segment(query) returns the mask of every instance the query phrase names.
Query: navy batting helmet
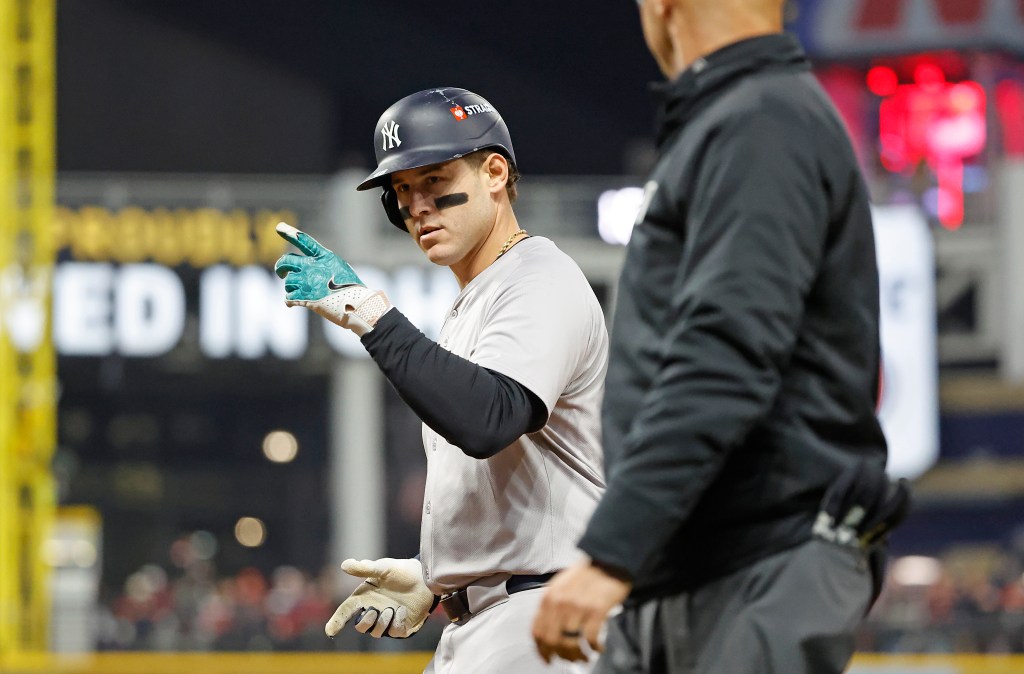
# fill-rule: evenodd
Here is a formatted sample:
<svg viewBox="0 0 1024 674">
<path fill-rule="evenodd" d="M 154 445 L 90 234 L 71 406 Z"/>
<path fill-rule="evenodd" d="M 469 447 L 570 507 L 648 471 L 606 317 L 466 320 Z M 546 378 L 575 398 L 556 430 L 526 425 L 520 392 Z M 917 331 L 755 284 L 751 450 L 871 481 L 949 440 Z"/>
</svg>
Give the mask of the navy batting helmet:
<svg viewBox="0 0 1024 674">
<path fill-rule="evenodd" d="M 382 201 L 390 221 L 405 232 L 405 225 L 398 212 L 397 199 L 390 185 L 390 175 L 396 172 L 445 162 L 462 157 L 476 151 L 489 148 L 502 153 L 515 167 L 516 161 L 508 129 L 500 115 L 483 97 L 461 88 L 441 87 L 418 92 L 401 99 L 386 110 L 377 123 L 374 138 L 377 167 L 356 189 L 363 190 L 378 186 L 383 187 Z"/>
</svg>

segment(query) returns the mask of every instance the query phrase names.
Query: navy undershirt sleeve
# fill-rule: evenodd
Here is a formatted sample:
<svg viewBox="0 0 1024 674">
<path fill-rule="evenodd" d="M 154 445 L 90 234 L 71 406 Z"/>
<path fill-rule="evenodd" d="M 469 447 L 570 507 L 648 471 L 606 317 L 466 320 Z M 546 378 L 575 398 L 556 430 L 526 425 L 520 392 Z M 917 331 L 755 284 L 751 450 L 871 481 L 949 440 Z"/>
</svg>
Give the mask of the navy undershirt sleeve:
<svg viewBox="0 0 1024 674">
<path fill-rule="evenodd" d="M 363 345 L 402 398 L 424 423 L 472 458 L 484 459 L 494 455 L 524 434 L 537 431 L 546 423 L 548 412 L 540 398 L 515 380 L 471 362 L 446 350 L 423 334 L 395 307 L 379 319 L 374 329 L 361 337 Z"/>
</svg>

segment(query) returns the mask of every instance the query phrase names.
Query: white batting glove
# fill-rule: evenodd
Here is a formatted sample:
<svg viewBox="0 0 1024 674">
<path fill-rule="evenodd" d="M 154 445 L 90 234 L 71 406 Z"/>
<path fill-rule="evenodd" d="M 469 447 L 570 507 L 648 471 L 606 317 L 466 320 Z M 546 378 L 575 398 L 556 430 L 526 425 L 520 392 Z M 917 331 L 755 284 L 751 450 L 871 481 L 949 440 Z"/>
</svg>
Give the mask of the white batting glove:
<svg viewBox="0 0 1024 674">
<path fill-rule="evenodd" d="M 285 281 L 286 301 L 287 306 L 305 306 L 334 323 L 351 330 L 360 336 L 372 330 L 378 319 L 393 307 L 384 292 L 368 289 L 348 263 L 308 234 L 282 222 L 277 225 L 276 230 L 280 236 L 300 250 L 303 254 L 287 253 L 275 263 L 275 273 Z"/>
<path fill-rule="evenodd" d="M 354 615 L 363 610 L 363 615 L 354 627 L 358 631 L 379 638 L 386 634 L 391 637 L 404 638 L 416 633 L 422 626 L 429 615 L 435 596 L 425 585 L 422 576 L 422 565 L 418 559 L 403 559 L 384 558 L 376 560 L 362 560 L 346 559 L 340 567 L 349 575 L 366 579 L 338 608 L 325 627 L 326 634 L 333 638 Z"/>
</svg>

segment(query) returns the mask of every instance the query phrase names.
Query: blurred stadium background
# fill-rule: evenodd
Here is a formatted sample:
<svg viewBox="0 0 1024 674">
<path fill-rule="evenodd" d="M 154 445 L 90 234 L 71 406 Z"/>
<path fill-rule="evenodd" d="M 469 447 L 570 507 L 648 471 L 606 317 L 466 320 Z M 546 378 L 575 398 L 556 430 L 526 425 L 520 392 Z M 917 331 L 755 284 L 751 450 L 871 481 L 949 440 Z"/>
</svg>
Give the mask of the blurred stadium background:
<svg viewBox="0 0 1024 674">
<path fill-rule="evenodd" d="M 489 97 L 510 124 L 524 175 L 517 212 L 529 232 L 551 237 L 580 263 L 608 310 L 645 170 L 652 159 L 652 108 L 645 84 L 658 76 L 642 42 L 632 2 L 589 3 L 587 7 L 536 1 L 466 6 L 410 1 L 0 0 L 0 455 L 0 672 L 420 672 L 444 624 L 436 615 L 412 640 L 371 640 L 350 631 L 328 641 L 321 626 L 353 585 L 334 570 L 344 557 L 406 556 L 416 553 L 424 468 L 418 425 L 349 335 L 302 311 L 285 309 L 271 265 L 285 247 L 272 231 L 279 219 L 298 225 L 345 255 L 370 285 L 381 286 L 424 331 L 434 334 L 457 287 L 447 270 L 434 268 L 385 219 L 376 196 L 352 191 L 372 163 L 371 130 L 381 110 L 406 93 L 436 85 L 464 86 Z M 888 587 L 861 631 L 853 672 L 1024 672 L 1024 614 L 1024 3 L 1019 0 L 799 0 L 786 11 L 851 132 L 875 200 L 882 282 L 886 381 L 881 413 L 893 451 L 891 471 L 914 479 L 917 508 L 894 537 Z"/>
</svg>

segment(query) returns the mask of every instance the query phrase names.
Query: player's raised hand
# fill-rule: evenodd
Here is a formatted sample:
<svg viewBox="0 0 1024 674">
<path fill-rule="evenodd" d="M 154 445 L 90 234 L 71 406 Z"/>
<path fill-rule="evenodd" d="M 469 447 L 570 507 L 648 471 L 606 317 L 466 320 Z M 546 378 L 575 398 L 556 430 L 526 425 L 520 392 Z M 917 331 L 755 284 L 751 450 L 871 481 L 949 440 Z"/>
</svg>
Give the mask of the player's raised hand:
<svg viewBox="0 0 1024 674">
<path fill-rule="evenodd" d="M 274 267 L 275 273 L 285 281 L 285 301 L 288 306 L 304 306 L 333 322 L 361 335 L 373 329 L 377 319 L 392 307 L 384 292 L 368 290 L 349 264 L 314 238 L 292 226 L 282 222 L 277 225 L 276 230 L 280 236 L 300 250 L 302 254 L 288 253 L 280 257 Z"/>
<path fill-rule="evenodd" d="M 304 305 L 309 302 L 322 299 L 348 285 L 363 285 L 362 281 L 346 261 L 324 246 L 311 236 L 286 223 L 282 222 L 275 227 L 280 236 L 300 250 L 302 254 L 289 253 L 282 256 L 275 265 L 275 273 L 286 282 L 286 302 L 290 305 Z"/>
<path fill-rule="evenodd" d="M 366 579 L 338 608 L 325 627 L 326 634 L 332 638 L 357 614 L 362 613 L 355 625 L 357 631 L 379 638 L 385 635 L 397 638 L 405 638 L 415 633 L 421 628 L 429 614 L 435 598 L 423 581 L 421 563 L 416 559 L 403 559 L 384 558 L 376 560 L 344 560 L 342 570 L 356 577 Z"/>
</svg>

